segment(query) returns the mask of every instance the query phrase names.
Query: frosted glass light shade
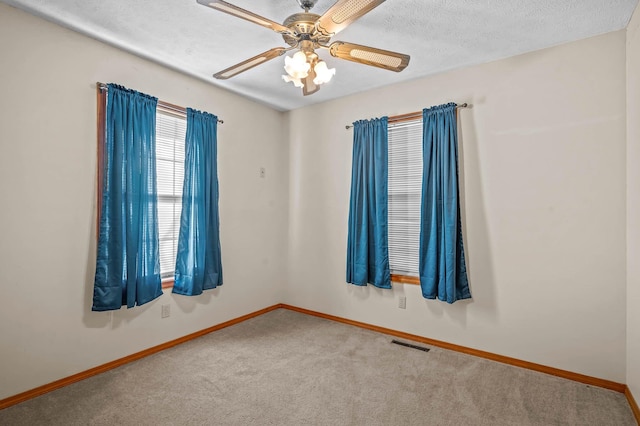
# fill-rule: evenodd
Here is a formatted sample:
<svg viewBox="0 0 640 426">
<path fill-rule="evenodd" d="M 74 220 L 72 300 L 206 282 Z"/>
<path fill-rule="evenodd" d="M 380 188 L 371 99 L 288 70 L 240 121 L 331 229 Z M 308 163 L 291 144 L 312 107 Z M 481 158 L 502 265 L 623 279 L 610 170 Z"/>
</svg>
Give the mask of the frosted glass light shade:
<svg viewBox="0 0 640 426">
<path fill-rule="evenodd" d="M 313 81 L 317 85 L 323 84 L 329 82 L 335 73 L 336 72 L 335 68 L 329 69 L 324 61 L 320 61 L 315 65 L 314 69 L 316 76 Z"/>
<path fill-rule="evenodd" d="M 302 79 L 307 77 L 311 65 L 307 62 L 307 58 L 305 52 L 299 51 L 291 57 L 285 56 L 285 64 L 284 68 L 289 76 L 295 79 Z"/>
</svg>

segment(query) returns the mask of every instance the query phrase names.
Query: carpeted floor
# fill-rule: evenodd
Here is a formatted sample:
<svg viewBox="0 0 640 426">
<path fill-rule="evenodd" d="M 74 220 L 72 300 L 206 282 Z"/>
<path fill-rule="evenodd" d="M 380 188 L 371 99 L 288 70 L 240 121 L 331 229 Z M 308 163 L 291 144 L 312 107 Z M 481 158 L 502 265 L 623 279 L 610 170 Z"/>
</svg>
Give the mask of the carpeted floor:
<svg viewBox="0 0 640 426">
<path fill-rule="evenodd" d="M 386 335 L 286 310 L 280 309 L 119 368 L 0 411 L 0 425 L 349 425 L 637 425 L 624 395 L 555 377 L 437 348 L 427 352 L 391 344 L 392 338 Z"/>
</svg>

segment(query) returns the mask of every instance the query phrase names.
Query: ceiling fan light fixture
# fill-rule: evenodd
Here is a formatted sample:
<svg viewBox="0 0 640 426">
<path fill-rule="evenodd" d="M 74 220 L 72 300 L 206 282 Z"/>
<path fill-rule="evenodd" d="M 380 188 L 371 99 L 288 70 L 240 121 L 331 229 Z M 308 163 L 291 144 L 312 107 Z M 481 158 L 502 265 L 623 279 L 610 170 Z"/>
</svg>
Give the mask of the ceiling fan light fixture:
<svg viewBox="0 0 640 426">
<path fill-rule="evenodd" d="M 307 57 L 305 53 L 300 50 L 291 57 L 285 56 L 285 64 L 284 68 L 288 75 L 293 78 L 298 80 L 307 77 L 311 65 L 307 61 Z"/>
<path fill-rule="evenodd" d="M 312 81 L 317 85 L 328 83 L 336 73 L 336 69 L 334 68 L 329 69 L 325 61 L 321 60 L 315 64 L 314 69 L 316 76 Z"/>
<path fill-rule="evenodd" d="M 271 20 L 222 0 L 197 0 L 197 3 L 262 26 L 281 34 L 288 47 L 274 48 L 214 74 L 214 78 L 227 79 L 280 56 L 293 49 L 299 50 L 290 57 L 286 55 L 284 68 L 286 72 L 282 77 L 285 82 L 291 82 L 297 87 L 301 87 L 304 96 L 312 95 L 318 91 L 323 84 L 330 82 L 336 72 L 335 68 L 328 68 L 327 64 L 321 60 L 315 50 L 321 48 L 327 49 L 333 57 L 397 72 L 401 71 L 409 65 L 410 56 L 396 52 L 340 41 L 330 42 L 332 37 L 352 23 L 386 1 L 384 0 L 331 0 L 336 2 L 321 15 L 309 12 L 319 0 L 296 0 L 305 13 L 295 13 L 286 18 L 282 24 Z"/>
</svg>

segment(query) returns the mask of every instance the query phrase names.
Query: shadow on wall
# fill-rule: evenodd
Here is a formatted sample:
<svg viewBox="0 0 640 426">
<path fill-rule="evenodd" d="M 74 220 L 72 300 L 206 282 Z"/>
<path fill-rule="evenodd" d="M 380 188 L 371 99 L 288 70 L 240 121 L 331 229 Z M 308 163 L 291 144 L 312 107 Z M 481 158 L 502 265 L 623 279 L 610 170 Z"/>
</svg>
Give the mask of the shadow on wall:
<svg viewBox="0 0 640 426">
<path fill-rule="evenodd" d="M 91 192 L 92 199 L 88 201 L 92 204 L 92 216 L 93 220 L 90 221 L 90 229 L 88 233 L 89 242 L 85 267 L 85 275 L 83 317 L 82 320 L 86 328 L 105 328 L 110 326 L 112 315 L 108 312 L 94 312 L 91 310 L 93 302 L 93 292 L 95 275 L 97 240 L 97 188 L 94 184 L 94 191 Z M 97 166 L 94 171 L 94 182 L 97 182 Z"/>
<path fill-rule="evenodd" d="M 473 305 L 473 310 L 480 310 L 485 318 L 491 318 L 497 321 L 498 315 L 496 300 L 496 286 L 493 268 L 493 260 L 491 249 L 482 178 L 482 165 L 475 121 L 478 110 L 485 102 L 484 98 L 474 99 L 470 108 L 458 110 L 458 144 L 461 218 L 467 268 L 472 299 L 459 301 L 445 311 L 457 322 L 466 325 L 467 307 Z M 426 303 L 433 314 L 439 317 L 444 314 L 444 306 L 440 303 L 430 303 Z"/>
<path fill-rule="evenodd" d="M 221 290 L 224 286 L 219 286 L 213 289 L 203 291 L 203 293 L 197 296 L 187 296 L 176 294 L 170 294 L 171 298 L 183 313 L 190 313 L 194 311 L 198 305 L 209 305 L 213 297 L 218 298 Z M 168 288 L 166 291 L 170 291 Z"/>
<path fill-rule="evenodd" d="M 384 299 L 394 299 L 394 298 L 404 294 L 404 290 L 398 291 L 397 287 L 403 287 L 403 285 L 393 285 L 396 287 L 392 290 L 379 288 L 373 285 L 360 286 L 358 285 L 346 284 L 348 293 L 351 296 L 355 296 L 359 300 L 363 301 L 368 299 L 373 296 L 377 298 Z"/>
</svg>

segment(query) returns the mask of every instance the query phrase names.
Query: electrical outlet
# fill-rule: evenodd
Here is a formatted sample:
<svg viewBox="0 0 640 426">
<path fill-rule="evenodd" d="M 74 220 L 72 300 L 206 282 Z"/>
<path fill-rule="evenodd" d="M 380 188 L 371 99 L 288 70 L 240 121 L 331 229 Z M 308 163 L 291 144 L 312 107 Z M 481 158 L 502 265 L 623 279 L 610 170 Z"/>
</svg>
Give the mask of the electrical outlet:
<svg viewBox="0 0 640 426">
<path fill-rule="evenodd" d="M 406 296 L 400 296 L 399 299 L 398 307 L 401 309 L 406 309 Z"/>
<path fill-rule="evenodd" d="M 166 318 L 170 316 L 170 305 L 168 304 L 164 304 L 166 305 L 162 305 L 161 310 L 161 318 Z"/>
<path fill-rule="evenodd" d="M 261 178 L 265 178 L 266 176 L 266 171 L 265 167 L 260 167 L 259 173 L 260 177 Z"/>
</svg>

